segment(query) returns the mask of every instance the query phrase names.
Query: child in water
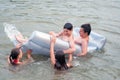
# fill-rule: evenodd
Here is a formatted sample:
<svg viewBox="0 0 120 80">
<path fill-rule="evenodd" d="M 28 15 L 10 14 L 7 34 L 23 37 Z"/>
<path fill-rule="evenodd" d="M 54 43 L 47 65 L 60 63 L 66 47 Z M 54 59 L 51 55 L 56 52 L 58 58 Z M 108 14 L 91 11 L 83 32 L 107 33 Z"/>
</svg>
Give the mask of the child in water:
<svg viewBox="0 0 120 80">
<path fill-rule="evenodd" d="M 62 50 L 54 52 L 54 46 L 56 39 L 56 37 L 54 36 L 51 37 L 50 46 L 50 57 L 51 63 L 55 69 L 60 70 L 66 70 L 70 68 L 71 67 L 71 63 L 70 65 L 69 60 L 66 64 L 65 56 L 64 52 Z"/>
<path fill-rule="evenodd" d="M 80 45 L 82 49 L 82 52 L 77 55 L 78 56 L 85 56 L 87 53 L 88 44 L 89 40 L 89 36 L 91 31 L 91 27 L 90 24 L 83 24 L 83 26 L 82 24 L 79 32 L 80 36 L 76 37 L 74 41 L 75 43 Z"/>
<path fill-rule="evenodd" d="M 29 49 L 25 52 L 27 52 L 27 57 L 28 59 L 24 61 L 21 61 L 23 53 L 23 51 L 21 49 L 22 44 L 28 41 L 28 40 L 24 38 L 22 34 L 21 33 L 15 36 L 15 37 L 18 42 L 18 43 L 15 48 L 14 47 L 11 51 L 11 53 L 8 58 L 8 63 L 14 65 L 18 65 L 27 63 L 31 58 L 31 55 L 32 51 L 33 50 Z"/>
<path fill-rule="evenodd" d="M 14 65 L 18 65 L 27 63 L 31 57 L 31 53 L 32 51 L 31 50 L 27 50 L 27 57 L 28 59 L 24 61 L 21 61 L 23 53 L 21 49 L 19 48 L 13 48 L 11 51 L 11 53 L 8 57 L 8 63 Z"/>
<path fill-rule="evenodd" d="M 68 61 L 70 66 L 72 66 L 72 62 L 73 52 L 75 51 L 75 47 L 74 40 L 72 33 L 73 29 L 73 25 L 70 23 L 65 23 L 65 24 L 62 31 L 58 33 L 56 33 L 52 31 L 51 30 L 50 35 L 54 36 L 55 37 L 59 38 L 69 43 L 69 48 L 65 50 L 61 51 L 64 53 L 62 54 L 68 54 Z"/>
</svg>

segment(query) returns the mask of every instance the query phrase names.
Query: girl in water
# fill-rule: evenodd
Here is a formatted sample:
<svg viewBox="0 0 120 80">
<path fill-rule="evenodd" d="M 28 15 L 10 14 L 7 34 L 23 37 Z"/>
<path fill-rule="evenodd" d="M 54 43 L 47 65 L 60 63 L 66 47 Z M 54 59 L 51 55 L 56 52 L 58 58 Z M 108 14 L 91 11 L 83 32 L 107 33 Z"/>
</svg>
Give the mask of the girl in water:
<svg viewBox="0 0 120 80">
<path fill-rule="evenodd" d="M 13 48 L 11 51 L 11 53 L 8 57 L 8 63 L 14 65 L 18 65 L 27 63 L 29 61 L 31 54 L 32 51 L 30 50 L 27 51 L 27 55 L 28 59 L 24 61 L 21 61 L 21 60 L 23 53 L 21 49 L 19 48 Z"/>
<path fill-rule="evenodd" d="M 23 53 L 22 49 L 21 48 L 22 44 L 28 41 L 28 39 L 25 39 L 21 33 L 15 36 L 15 37 L 18 42 L 18 44 L 17 44 L 15 49 L 14 47 L 11 51 L 11 53 L 8 58 L 8 63 L 14 65 L 18 65 L 27 63 L 31 58 L 31 55 L 32 51 L 33 50 L 29 49 L 26 51 L 27 55 L 27 57 L 28 59 L 24 61 L 21 61 Z"/>
<path fill-rule="evenodd" d="M 65 56 L 64 52 L 62 50 L 54 52 L 54 46 L 56 39 L 56 37 L 54 36 L 51 37 L 50 48 L 50 57 L 51 63 L 55 69 L 60 70 L 66 70 L 71 67 L 71 65 L 68 61 L 66 64 Z"/>
</svg>

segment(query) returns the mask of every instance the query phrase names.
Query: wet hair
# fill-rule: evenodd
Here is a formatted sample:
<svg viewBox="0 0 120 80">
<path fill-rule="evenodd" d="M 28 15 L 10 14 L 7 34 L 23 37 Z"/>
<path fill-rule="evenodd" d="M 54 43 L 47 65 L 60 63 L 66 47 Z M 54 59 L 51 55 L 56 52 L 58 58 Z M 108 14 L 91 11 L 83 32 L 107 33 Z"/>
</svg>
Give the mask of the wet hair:
<svg viewBox="0 0 120 80">
<path fill-rule="evenodd" d="M 67 70 L 68 68 L 66 64 L 65 55 L 63 52 L 64 51 L 57 51 L 55 56 L 56 60 L 55 68 L 58 70 L 62 70 L 63 69 Z"/>
<path fill-rule="evenodd" d="M 71 23 L 67 23 L 64 25 L 64 29 L 67 29 L 71 31 L 73 29 L 73 25 Z"/>
<path fill-rule="evenodd" d="M 20 52 L 19 48 L 13 48 L 11 51 L 11 53 L 9 57 L 10 63 L 14 65 L 15 65 L 17 64 L 12 61 L 16 59 L 17 59 L 19 54 L 20 54 Z"/>
<path fill-rule="evenodd" d="M 91 25 L 89 24 L 85 24 L 81 25 L 81 28 L 83 28 L 85 33 L 86 33 L 87 31 L 88 35 L 90 35 L 91 29 Z"/>
</svg>

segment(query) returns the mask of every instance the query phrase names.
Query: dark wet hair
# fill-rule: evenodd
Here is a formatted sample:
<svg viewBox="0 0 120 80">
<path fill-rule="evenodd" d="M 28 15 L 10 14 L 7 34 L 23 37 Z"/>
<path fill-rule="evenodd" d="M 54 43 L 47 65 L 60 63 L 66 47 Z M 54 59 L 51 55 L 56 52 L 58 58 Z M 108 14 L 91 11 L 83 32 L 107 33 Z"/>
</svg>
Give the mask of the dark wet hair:
<svg viewBox="0 0 120 80">
<path fill-rule="evenodd" d="M 9 57 L 10 63 L 14 65 L 16 65 L 13 61 L 13 60 L 18 58 L 18 56 L 20 53 L 20 52 L 19 48 L 13 48 L 11 51 L 11 53 Z"/>
<path fill-rule="evenodd" d="M 71 23 L 67 23 L 64 25 L 64 29 L 67 29 L 71 31 L 73 29 L 73 25 Z"/>
<path fill-rule="evenodd" d="M 90 35 L 91 29 L 91 25 L 89 24 L 85 24 L 81 25 L 81 28 L 83 28 L 85 33 L 86 33 L 87 31 L 88 35 Z"/>
<path fill-rule="evenodd" d="M 55 68 L 59 70 L 65 69 L 66 71 L 68 68 L 66 64 L 65 55 L 63 52 L 63 51 L 57 51 L 55 56 L 56 60 Z"/>
</svg>

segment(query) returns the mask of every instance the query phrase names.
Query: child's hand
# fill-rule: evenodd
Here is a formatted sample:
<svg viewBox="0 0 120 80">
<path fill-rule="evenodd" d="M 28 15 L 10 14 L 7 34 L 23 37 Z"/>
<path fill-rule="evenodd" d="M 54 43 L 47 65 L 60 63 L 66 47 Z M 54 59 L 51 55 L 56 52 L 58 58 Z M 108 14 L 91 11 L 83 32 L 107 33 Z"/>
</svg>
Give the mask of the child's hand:
<svg viewBox="0 0 120 80">
<path fill-rule="evenodd" d="M 52 31 L 50 31 L 49 34 L 53 36 L 55 36 L 55 33 Z"/>
<path fill-rule="evenodd" d="M 19 43 L 19 44 L 16 45 L 16 48 L 19 48 L 23 45 Z"/>
<path fill-rule="evenodd" d="M 55 43 L 56 41 L 56 37 L 55 36 L 51 36 L 50 39 L 50 40 L 51 43 Z"/>
</svg>

